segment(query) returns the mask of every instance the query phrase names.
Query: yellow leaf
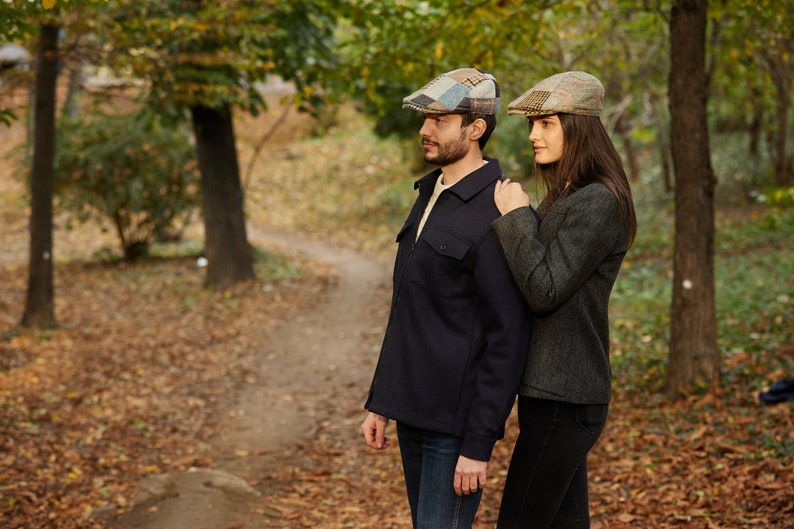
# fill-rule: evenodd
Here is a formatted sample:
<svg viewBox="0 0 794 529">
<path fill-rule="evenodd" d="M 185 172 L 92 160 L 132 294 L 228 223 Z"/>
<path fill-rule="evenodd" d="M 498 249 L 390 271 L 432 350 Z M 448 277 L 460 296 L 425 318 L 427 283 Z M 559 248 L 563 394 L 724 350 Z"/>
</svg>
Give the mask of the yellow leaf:
<svg viewBox="0 0 794 529">
<path fill-rule="evenodd" d="M 442 59 L 444 55 L 444 43 L 442 42 L 438 42 L 435 48 L 434 52 L 435 60 L 438 61 L 442 60 Z"/>
<path fill-rule="evenodd" d="M 45 9 L 52 9 L 55 5 L 57 0 L 42 0 L 42 4 Z"/>
</svg>

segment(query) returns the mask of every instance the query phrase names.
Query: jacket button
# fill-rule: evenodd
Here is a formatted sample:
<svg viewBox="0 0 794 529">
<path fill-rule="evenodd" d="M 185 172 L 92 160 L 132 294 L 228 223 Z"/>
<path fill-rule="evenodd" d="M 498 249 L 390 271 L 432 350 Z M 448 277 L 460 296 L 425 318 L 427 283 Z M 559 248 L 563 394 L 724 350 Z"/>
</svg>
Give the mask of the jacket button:
<svg viewBox="0 0 794 529">
<path fill-rule="evenodd" d="M 441 246 L 440 244 L 440 250 L 445 251 L 447 249 L 447 245 L 446 244 L 442 244 Z"/>
</svg>

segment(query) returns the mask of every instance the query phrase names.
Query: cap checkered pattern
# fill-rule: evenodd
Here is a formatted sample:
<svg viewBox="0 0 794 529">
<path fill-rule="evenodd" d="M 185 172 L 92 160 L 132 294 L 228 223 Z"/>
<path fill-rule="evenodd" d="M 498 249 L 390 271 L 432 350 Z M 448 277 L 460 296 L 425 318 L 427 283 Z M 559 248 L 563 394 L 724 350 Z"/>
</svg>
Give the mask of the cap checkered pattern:
<svg viewBox="0 0 794 529">
<path fill-rule="evenodd" d="M 542 81 L 513 101 L 508 106 L 508 115 L 522 114 L 528 116 L 550 115 L 560 113 L 575 114 L 596 116 L 600 115 L 604 100 L 604 87 L 597 78 L 587 73 L 579 71 L 571 71 L 553 75 Z"/>
<path fill-rule="evenodd" d="M 472 68 L 461 68 L 441 75 L 431 81 L 419 90 L 404 99 L 402 107 L 429 114 L 463 113 L 472 114 L 495 115 L 499 107 L 499 86 L 492 74 Z"/>
</svg>

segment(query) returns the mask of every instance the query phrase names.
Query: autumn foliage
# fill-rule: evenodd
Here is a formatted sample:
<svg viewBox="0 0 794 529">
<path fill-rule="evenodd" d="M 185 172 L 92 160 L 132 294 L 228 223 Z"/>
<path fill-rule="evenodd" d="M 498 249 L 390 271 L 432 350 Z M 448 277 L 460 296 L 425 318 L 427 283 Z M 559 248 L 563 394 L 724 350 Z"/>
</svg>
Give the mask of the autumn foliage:
<svg viewBox="0 0 794 529">
<path fill-rule="evenodd" d="M 259 280 L 227 291 L 207 291 L 191 251 L 126 265 L 102 252 L 115 245 L 111 237 L 87 225 L 75 232 L 57 230 L 56 303 L 59 328 L 48 331 L 22 330 L 16 326 L 25 294 L 25 206 L 19 185 L 0 179 L 3 253 L 0 263 L 0 485 L 0 518 L 3 528 L 101 529 L 106 526 L 103 515 L 127 508 L 138 483 L 144 476 L 191 467 L 212 467 L 218 420 L 241 385 L 254 378 L 254 366 L 275 325 L 311 306 L 334 286 L 332 269 L 291 255 L 299 275 L 272 276 L 271 262 L 260 260 Z M 721 388 L 672 401 L 660 392 L 660 366 L 623 361 L 616 366 L 614 396 L 607 427 L 590 460 L 593 529 L 663 528 L 676 529 L 794 529 L 794 422 L 791 401 L 768 407 L 757 400 L 759 381 L 770 383 L 789 375 L 782 367 L 794 354 L 790 342 L 775 350 L 735 351 L 725 356 Z M 261 492 L 264 528 L 410 528 L 397 450 L 376 453 L 364 447 L 357 430 L 367 379 L 359 387 L 351 388 L 334 404 L 342 418 L 316 424 L 313 436 L 272 457 L 265 474 L 251 484 Z M 345 207 L 355 204 L 374 209 L 365 184 L 400 161 L 392 149 L 359 141 L 356 163 L 344 148 L 355 133 L 348 130 L 320 142 L 314 138 L 277 146 L 267 160 L 267 177 L 257 172 L 248 189 L 251 223 L 289 228 L 319 218 L 323 237 L 367 246 L 366 229 L 390 231 L 388 226 L 367 227 Z M 509 418 L 507 438 L 497 444 L 489 470 L 490 477 L 475 527 L 494 527 L 510 450 L 518 430 L 514 415 Z M 371 168 L 329 184 L 318 197 L 312 181 L 328 169 L 320 160 L 322 154 L 336 155 L 337 162 Z M 388 234 L 378 232 L 369 239 L 388 239 Z M 279 203 L 291 205 L 287 212 L 276 207 Z M 242 143 L 243 157 L 251 146 Z"/>
</svg>

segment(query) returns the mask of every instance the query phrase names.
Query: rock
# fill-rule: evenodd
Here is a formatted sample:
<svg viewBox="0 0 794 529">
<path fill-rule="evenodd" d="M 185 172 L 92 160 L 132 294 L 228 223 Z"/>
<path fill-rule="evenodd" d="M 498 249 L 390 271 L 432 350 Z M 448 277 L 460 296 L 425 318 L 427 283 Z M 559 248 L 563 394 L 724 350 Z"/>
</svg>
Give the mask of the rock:
<svg viewBox="0 0 794 529">
<path fill-rule="evenodd" d="M 149 476 L 141 481 L 129 507 L 110 522 L 111 527 L 134 527 L 142 529 L 191 529 L 195 527 L 216 528 L 225 528 L 238 524 L 252 523 L 262 519 L 262 509 L 258 502 L 261 495 L 240 477 L 218 470 L 203 468 L 191 468 L 185 471 Z"/>
<path fill-rule="evenodd" d="M 132 504 L 136 505 L 148 502 L 154 499 L 159 500 L 175 497 L 185 493 L 190 493 L 200 495 L 216 495 L 218 491 L 229 496 L 250 497 L 256 497 L 260 494 L 240 477 L 218 470 L 193 467 L 184 472 L 178 472 L 149 476 L 142 480 L 135 495 L 132 500 Z"/>
</svg>

